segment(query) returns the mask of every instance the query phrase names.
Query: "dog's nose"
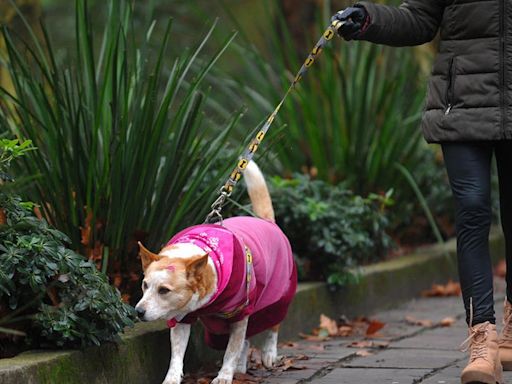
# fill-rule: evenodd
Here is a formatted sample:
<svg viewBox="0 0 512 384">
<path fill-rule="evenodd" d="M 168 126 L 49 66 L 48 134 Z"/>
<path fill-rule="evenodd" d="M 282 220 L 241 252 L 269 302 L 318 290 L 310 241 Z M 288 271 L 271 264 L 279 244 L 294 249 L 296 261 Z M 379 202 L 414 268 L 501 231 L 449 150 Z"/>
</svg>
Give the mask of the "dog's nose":
<svg viewBox="0 0 512 384">
<path fill-rule="evenodd" d="M 135 310 L 136 308 L 137 315 L 139 319 L 143 320 L 145 313 L 146 312 L 145 309 L 139 307 L 138 309 L 136 306 Z"/>
</svg>

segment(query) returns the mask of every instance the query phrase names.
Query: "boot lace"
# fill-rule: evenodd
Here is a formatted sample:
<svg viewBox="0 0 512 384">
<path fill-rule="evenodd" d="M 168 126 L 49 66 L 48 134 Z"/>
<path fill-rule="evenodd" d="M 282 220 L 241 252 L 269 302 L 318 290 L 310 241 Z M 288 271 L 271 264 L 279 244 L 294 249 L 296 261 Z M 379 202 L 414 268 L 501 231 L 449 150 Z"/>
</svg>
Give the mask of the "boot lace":
<svg viewBox="0 0 512 384">
<path fill-rule="evenodd" d="M 474 327 L 470 327 L 470 334 L 468 338 L 461 344 L 461 351 L 464 352 L 470 350 L 470 361 L 472 362 L 477 359 L 482 358 L 489 361 L 487 350 L 487 342 L 488 326 L 487 328 L 488 322 L 485 322 Z"/>
<path fill-rule="evenodd" d="M 463 352 L 470 350 L 470 362 L 480 358 L 484 359 L 490 362 L 487 352 L 487 342 L 488 328 L 489 322 L 486 322 L 473 326 L 473 309 L 472 296 L 470 299 L 470 316 L 469 329 L 470 333 L 468 338 L 464 340 L 460 346 L 460 350 Z"/>
<path fill-rule="evenodd" d="M 505 310 L 503 322 L 504 327 L 503 328 L 501 333 L 499 342 L 502 343 L 506 341 L 510 342 L 511 340 L 512 342 L 512 309 L 511 305 L 508 303 L 506 298 L 505 306 Z"/>
</svg>

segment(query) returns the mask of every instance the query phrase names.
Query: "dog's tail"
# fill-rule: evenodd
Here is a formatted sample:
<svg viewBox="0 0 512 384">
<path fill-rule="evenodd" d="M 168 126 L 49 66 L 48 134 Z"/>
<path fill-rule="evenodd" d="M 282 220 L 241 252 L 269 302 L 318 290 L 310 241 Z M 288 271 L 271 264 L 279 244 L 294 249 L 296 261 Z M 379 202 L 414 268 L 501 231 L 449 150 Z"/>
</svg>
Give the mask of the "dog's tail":
<svg viewBox="0 0 512 384">
<path fill-rule="evenodd" d="M 251 161 L 248 165 L 244 173 L 244 178 L 252 205 L 253 211 L 257 216 L 268 220 L 275 221 L 274 211 L 269 191 L 263 175 L 261 171 L 255 162 Z"/>
</svg>

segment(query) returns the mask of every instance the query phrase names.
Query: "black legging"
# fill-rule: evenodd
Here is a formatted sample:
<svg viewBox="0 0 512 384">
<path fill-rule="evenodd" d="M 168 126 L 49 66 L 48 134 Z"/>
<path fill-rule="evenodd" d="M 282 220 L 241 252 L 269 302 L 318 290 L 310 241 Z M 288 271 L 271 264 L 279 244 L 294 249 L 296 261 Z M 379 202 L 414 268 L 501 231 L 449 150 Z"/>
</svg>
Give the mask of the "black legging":
<svg viewBox="0 0 512 384">
<path fill-rule="evenodd" d="M 488 321 L 495 323 L 493 300 L 493 273 L 489 250 L 488 238 L 491 222 L 490 176 L 491 160 L 494 151 L 496 157 L 499 179 L 501 220 L 506 242 L 507 284 L 507 297 L 512 303 L 512 145 L 512 141 L 482 143 L 446 143 L 442 144 L 443 155 L 456 205 L 456 213 L 457 249 L 459 274 L 467 320 L 469 325 L 469 317 L 470 297 L 473 303 L 473 325 Z"/>
</svg>

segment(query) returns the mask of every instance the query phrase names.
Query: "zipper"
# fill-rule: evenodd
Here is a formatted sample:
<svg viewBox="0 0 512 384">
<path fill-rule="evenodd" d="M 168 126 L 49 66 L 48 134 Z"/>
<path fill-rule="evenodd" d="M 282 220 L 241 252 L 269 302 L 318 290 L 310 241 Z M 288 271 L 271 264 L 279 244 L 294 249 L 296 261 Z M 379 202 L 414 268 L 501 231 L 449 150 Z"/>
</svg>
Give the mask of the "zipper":
<svg viewBox="0 0 512 384">
<path fill-rule="evenodd" d="M 449 67 L 448 78 L 448 82 L 446 90 L 446 101 L 447 107 L 445 111 L 445 115 L 449 114 L 452 108 L 453 104 L 454 93 L 455 75 L 455 57 L 452 57 L 450 61 Z"/>
<path fill-rule="evenodd" d="M 505 98 L 505 87 L 506 83 L 505 78 L 506 74 L 505 69 L 505 58 L 506 52 L 505 47 L 506 43 L 505 38 L 505 22 L 506 0 L 500 0 L 500 4 L 501 8 L 500 13 L 500 99 L 501 121 L 501 137 L 505 138 L 506 113 L 505 108 L 506 103 Z"/>
</svg>

